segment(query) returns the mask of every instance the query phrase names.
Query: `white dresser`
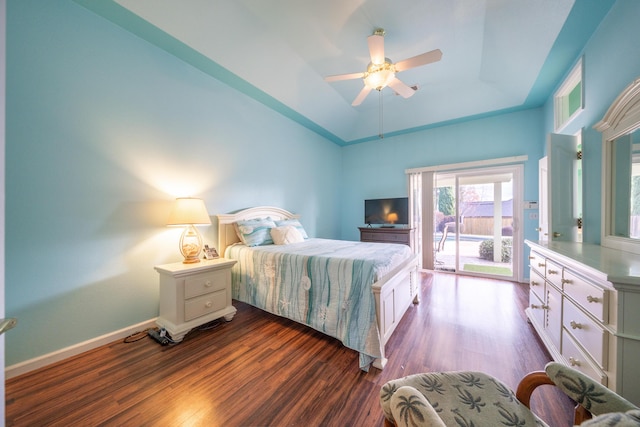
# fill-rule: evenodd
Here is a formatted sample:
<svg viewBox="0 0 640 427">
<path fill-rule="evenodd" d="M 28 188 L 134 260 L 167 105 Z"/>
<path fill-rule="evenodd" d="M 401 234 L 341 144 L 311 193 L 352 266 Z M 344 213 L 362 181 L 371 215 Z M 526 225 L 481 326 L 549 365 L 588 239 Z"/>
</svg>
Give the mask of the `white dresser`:
<svg viewBox="0 0 640 427">
<path fill-rule="evenodd" d="M 236 308 L 232 306 L 231 287 L 231 268 L 237 261 L 220 258 L 212 260 L 204 260 L 195 264 L 176 263 L 162 265 L 154 267 L 160 276 L 160 299 L 159 316 L 156 323 L 167 330 L 173 340 L 179 342 L 193 328 L 222 317 L 231 322 L 236 312 Z"/>
<path fill-rule="evenodd" d="M 555 241 L 540 243 L 525 241 L 531 249 L 530 258 L 530 300 L 527 315 L 554 360 L 570 365 L 602 383 L 634 403 L 640 406 L 640 255 L 587 244 Z"/>
</svg>

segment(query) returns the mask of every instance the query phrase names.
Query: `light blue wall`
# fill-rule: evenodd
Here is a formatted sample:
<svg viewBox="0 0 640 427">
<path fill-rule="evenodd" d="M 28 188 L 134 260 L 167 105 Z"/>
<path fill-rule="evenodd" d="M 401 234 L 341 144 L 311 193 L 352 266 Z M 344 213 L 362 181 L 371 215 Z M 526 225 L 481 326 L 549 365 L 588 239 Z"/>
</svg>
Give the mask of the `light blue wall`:
<svg viewBox="0 0 640 427">
<path fill-rule="evenodd" d="M 343 239 L 359 240 L 357 227 L 363 226 L 363 200 L 370 198 L 407 196 L 407 182 L 406 169 L 522 155 L 527 155 L 529 159 L 525 164 L 524 200 L 537 200 L 537 174 L 538 160 L 542 155 L 544 136 L 542 131 L 543 119 L 541 108 L 522 111 L 435 128 L 416 133 L 343 147 L 344 183 L 342 198 L 343 213 L 342 232 Z M 526 219 L 525 224 L 525 238 L 534 238 L 537 222 Z"/>
<path fill-rule="evenodd" d="M 607 109 L 621 91 L 640 75 L 640 48 L 638 30 L 638 20 L 640 16 L 640 0 L 618 0 L 592 36 L 582 52 L 585 73 L 584 84 L 585 110 L 561 132 L 572 135 L 584 128 L 583 153 L 583 164 L 585 181 L 584 190 L 585 207 L 584 214 L 584 242 L 600 243 L 601 219 L 601 183 L 602 141 L 601 134 L 592 127 L 602 119 Z M 545 134 L 553 131 L 553 95 L 544 106 Z"/>
<path fill-rule="evenodd" d="M 537 200 L 537 161 L 543 154 L 545 135 L 552 130 L 550 100 L 544 107 L 486 118 L 341 148 L 68 0 L 45 1 L 19 0 L 8 2 L 6 180 L 6 315 L 20 318 L 19 328 L 7 335 L 7 365 L 23 361 L 156 317 L 158 304 L 157 277 L 152 265 L 179 260 L 177 241 L 179 231 L 164 226 L 173 197 L 191 195 L 204 198 L 211 214 L 264 204 L 279 205 L 302 215 L 304 225 L 312 236 L 357 240 L 365 198 L 407 195 L 406 168 L 527 154 L 529 159 L 525 166 L 525 200 Z M 600 235 L 600 135 L 591 129 L 618 93 L 640 72 L 636 25 L 640 4 L 637 0 L 618 0 L 585 49 L 587 110 L 568 132 L 586 127 L 585 170 L 587 185 L 585 220 L 587 241 Z M 207 242 L 217 242 L 216 224 L 201 229 Z M 535 221 L 525 220 L 525 237 L 535 239 Z"/>
<path fill-rule="evenodd" d="M 181 260 L 176 247 L 180 231 L 164 225 L 174 197 L 189 195 L 203 198 L 211 215 L 263 204 L 277 205 L 301 214 L 309 235 L 339 238 L 339 204 L 337 189 L 341 180 L 341 148 L 70 1 L 8 1 L 6 194 L 7 206 L 6 313 L 19 319 L 19 326 L 7 336 L 7 366 L 153 318 L 158 315 L 158 278 L 153 265 Z M 217 243 L 216 224 L 200 228 L 207 243 Z"/>
</svg>

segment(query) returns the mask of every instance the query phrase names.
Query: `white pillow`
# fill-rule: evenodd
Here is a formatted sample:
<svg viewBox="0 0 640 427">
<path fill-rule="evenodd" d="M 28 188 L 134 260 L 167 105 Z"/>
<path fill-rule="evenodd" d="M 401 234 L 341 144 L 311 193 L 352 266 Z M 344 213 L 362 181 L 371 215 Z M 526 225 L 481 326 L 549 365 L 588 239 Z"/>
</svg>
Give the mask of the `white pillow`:
<svg viewBox="0 0 640 427">
<path fill-rule="evenodd" d="M 290 226 L 283 226 L 271 228 L 270 233 L 273 240 L 274 244 L 279 245 L 285 245 L 293 243 L 303 242 L 304 238 L 298 229 L 294 226 L 288 225 Z"/>
</svg>

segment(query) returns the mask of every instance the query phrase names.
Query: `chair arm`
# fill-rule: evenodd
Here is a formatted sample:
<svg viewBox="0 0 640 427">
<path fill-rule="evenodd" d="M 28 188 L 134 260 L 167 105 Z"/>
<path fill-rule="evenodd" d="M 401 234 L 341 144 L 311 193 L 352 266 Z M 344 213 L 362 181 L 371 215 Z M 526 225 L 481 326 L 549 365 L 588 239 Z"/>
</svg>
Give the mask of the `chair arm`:
<svg viewBox="0 0 640 427">
<path fill-rule="evenodd" d="M 545 385 L 556 385 L 549 377 L 545 371 L 534 371 L 524 376 L 518 385 L 516 392 L 516 398 L 528 408 L 530 408 L 530 401 L 532 393 L 538 386 Z"/>
</svg>

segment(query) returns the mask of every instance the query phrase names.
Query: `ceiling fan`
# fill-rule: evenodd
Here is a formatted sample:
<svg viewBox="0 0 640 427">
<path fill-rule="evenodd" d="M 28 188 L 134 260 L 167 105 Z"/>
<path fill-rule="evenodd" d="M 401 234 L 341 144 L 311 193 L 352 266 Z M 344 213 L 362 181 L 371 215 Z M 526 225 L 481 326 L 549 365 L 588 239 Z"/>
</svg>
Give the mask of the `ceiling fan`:
<svg viewBox="0 0 640 427">
<path fill-rule="evenodd" d="M 403 82 L 396 77 L 396 73 L 420 66 L 439 61 L 442 56 L 442 52 L 438 49 L 434 50 L 394 63 L 389 59 L 385 57 L 384 46 L 384 39 L 385 31 L 382 29 L 376 29 L 373 34 L 367 39 L 371 60 L 365 72 L 357 73 L 334 75 L 325 77 L 325 81 L 329 82 L 352 79 L 363 78 L 364 82 L 364 87 L 352 103 L 352 106 L 360 105 L 372 89 L 380 91 L 387 86 L 391 87 L 395 92 L 405 98 L 409 98 L 417 91 Z"/>
</svg>

